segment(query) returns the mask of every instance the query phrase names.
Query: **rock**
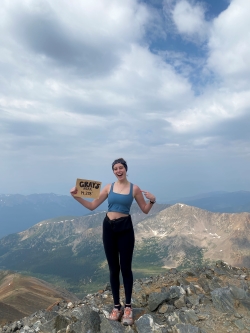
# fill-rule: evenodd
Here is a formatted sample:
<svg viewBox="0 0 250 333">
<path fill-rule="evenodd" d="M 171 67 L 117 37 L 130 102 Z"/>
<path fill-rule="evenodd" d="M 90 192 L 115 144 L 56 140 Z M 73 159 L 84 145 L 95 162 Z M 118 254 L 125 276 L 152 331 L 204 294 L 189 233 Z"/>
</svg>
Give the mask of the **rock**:
<svg viewBox="0 0 250 333">
<path fill-rule="evenodd" d="M 202 289 L 206 292 L 204 293 L 208 293 L 210 292 L 209 281 L 205 278 L 203 277 L 199 279 L 198 280 L 197 282 L 201 285 Z"/>
<path fill-rule="evenodd" d="M 187 324 L 188 325 L 182 324 L 178 324 L 173 327 L 173 333 L 200 333 L 200 329 L 198 327 Z"/>
<path fill-rule="evenodd" d="M 250 310 L 250 297 L 249 297 L 247 292 L 243 289 L 237 287 L 233 285 L 230 285 L 229 288 L 230 291 L 234 300 L 239 301 L 239 303 L 243 305 L 243 306 L 249 310 Z"/>
<path fill-rule="evenodd" d="M 153 280 L 152 278 L 143 278 L 142 280 L 143 284 L 147 285 L 145 284 L 151 284 Z"/>
<path fill-rule="evenodd" d="M 179 317 L 183 324 L 184 323 L 191 324 L 195 324 L 198 320 L 199 322 L 199 318 L 196 314 L 194 310 L 190 309 L 180 313 L 179 316 Z"/>
<path fill-rule="evenodd" d="M 185 272 L 185 276 L 188 277 L 192 277 L 196 276 L 196 271 L 194 270 L 190 270 L 190 269 L 186 271 Z"/>
<path fill-rule="evenodd" d="M 138 320 L 141 316 L 145 314 L 146 309 L 144 308 L 133 308 L 133 318 L 134 320 Z"/>
<path fill-rule="evenodd" d="M 189 285 L 186 289 L 186 292 L 188 296 L 189 296 L 193 295 L 193 291 L 191 289 Z"/>
<path fill-rule="evenodd" d="M 208 319 L 209 319 L 209 314 L 205 313 L 201 313 L 203 314 L 197 314 L 198 320 L 200 321 L 204 321 Z"/>
<path fill-rule="evenodd" d="M 54 331 L 55 329 L 55 320 L 56 320 L 54 317 L 53 319 L 46 322 L 39 327 L 41 333 L 50 333 Z"/>
<path fill-rule="evenodd" d="M 195 293 L 196 294 L 200 294 L 200 293 L 204 294 L 205 293 L 204 289 L 200 286 L 196 284 L 193 285 L 193 286 Z"/>
<path fill-rule="evenodd" d="M 171 286 L 169 290 L 169 299 L 175 299 L 179 298 L 183 295 L 186 295 L 186 293 L 184 289 L 182 287 L 178 286 Z"/>
<path fill-rule="evenodd" d="M 235 309 L 234 308 L 234 302 L 231 291 L 230 292 L 229 288 L 218 288 L 211 292 L 212 300 L 214 305 L 216 309 L 222 312 L 224 312 L 233 313 Z"/>
<path fill-rule="evenodd" d="M 125 333 L 136 333 L 134 329 L 130 326 L 127 326 L 125 329 Z"/>
<path fill-rule="evenodd" d="M 174 302 L 174 306 L 178 309 L 179 309 L 186 306 L 186 298 L 184 295 L 182 296 L 177 300 Z"/>
<path fill-rule="evenodd" d="M 212 302 L 212 298 L 204 295 L 203 294 L 199 294 L 199 303 L 202 304 L 207 305 L 205 304 L 210 304 Z"/>
<path fill-rule="evenodd" d="M 214 290 L 215 289 L 220 288 L 222 287 L 220 283 L 219 284 L 220 280 L 216 277 L 213 277 L 211 281 L 208 282 L 209 287 L 210 291 Z"/>
<path fill-rule="evenodd" d="M 124 327 L 120 322 L 113 322 L 107 319 L 113 306 L 111 291 L 107 290 L 85 296 L 83 300 L 74 302 L 61 301 L 51 305 L 47 310 L 39 310 L 31 315 L 0 327 L 0 333 L 125 333 L 177 333 L 242 332 L 250 331 L 250 318 L 246 310 L 250 310 L 250 273 L 248 269 L 230 268 L 219 260 L 218 267 L 212 267 L 196 268 L 192 270 L 192 274 L 179 271 L 135 281 L 132 303 L 135 322 L 133 326 Z M 124 289 L 121 287 L 121 298 L 124 299 Z M 240 279 L 240 274 L 246 274 L 246 279 Z M 185 281 L 190 281 L 188 285 L 184 285 Z"/>
<path fill-rule="evenodd" d="M 78 312 L 77 313 L 75 308 L 72 312 L 72 318 L 75 318 L 77 314 L 80 317 L 78 317 L 80 322 L 83 322 L 84 326 L 84 330 L 82 330 L 82 333 L 88 333 L 88 329 L 91 333 L 92 330 L 94 332 L 99 330 L 101 321 L 100 317 L 98 313 L 87 306 L 84 305 L 78 308 Z"/>
<path fill-rule="evenodd" d="M 238 329 L 243 330 L 245 329 L 245 325 L 242 319 L 237 319 L 239 320 L 235 320 L 234 323 Z"/>
<path fill-rule="evenodd" d="M 230 290 L 232 294 L 234 299 L 241 300 L 248 299 L 248 297 L 246 291 L 233 285 L 229 285 L 229 290 Z"/>
<path fill-rule="evenodd" d="M 74 307 L 73 303 L 71 302 L 70 301 L 67 305 L 68 308 L 71 309 Z"/>
<path fill-rule="evenodd" d="M 187 297 L 186 298 L 186 302 L 191 304 L 192 305 L 199 305 L 200 301 L 200 297 L 197 295 L 192 295 Z"/>
<path fill-rule="evenodd" d="M 138 308 L 142 306 L 145 307 L 148 305 L 147 299 L 147 295 L 143 293 L 139 293 L 141 294 L 136 294 L 132 296 L 131 302 L 133 307 L 138 307 Z"/>
<path fill-rule="evenodd" d="M 170 293 L 167 292 L 163 293 L 158 293 L 154 292 L 149 295 L 148 303 L 150 312 L 156 310 L 159 305 L 160 305 L 165 301 L 169 300 L 170 298 Z"/>
<path fill-rule="evenodd" d="M 172 327 L 179 323 L 181 323 L 181 321 L 178 314 L 176 312 L 172 313 L 173 314 L 167 316 L 167 321 L 168 325 Z"/>
<path fill-rule="evenodd" d="M 136 321 L 135 324 L 136 328 L 138 333 L 163 333 L 163 327 L 155 323 L 152 316 L 148 314 L 145 314 Z"/>
<path fill-rule="evenodd" d="M 246 308 L 250 311 L 250 300 L 248 299 L 244 299 L 246 300 L 241 300 L 240 303 Z"/>
<path fill-rule="evenodd" d="M 65 316 L 61 315 L 58 315 L 55 319 L 54 323 L 54 327 L 52 328 L 56 329 L 56 333 L 59 330 L 66 328 L 70 323 L 70 319 Z"/>
<path fill-rule="evenodd" d="M 105 318 L 102 318 L 100 328 L 100 333 L 125 333 L 125 327 L 118 322 L 109 320 Z M 78 332 L 81 333 L 81 332 L 82 331 Z"/>
<path fill-rule="evenodd" d="M 29 326 L 25 325 L 20 331 L 20 333 L 33 333 L 36 332 L 29 327 Z M 53 330 L 53 329 L 49 332 L 53 332 L 54 333 Z M 8 333 L 8 329 L 6 332 Z"/>
<path fill-rule="evenodd" d="M 110 283 L 106 283 L 103 289 L 105 291 L 111 291 L 111 287 Z"/>
<path fill-rule="evenodd" d="M 135 282 L 133 286 L 133 292 L 135 293 L 139 293 L 142 289 L 142 287 L 140 283 L 139 282 Z"/>
<path fill-rule="evenodd" d="M 162 314 L 166 313 L 168 311 L 169 305 L 167 304 L 162 304 L 159 308 L 158 312 Z"/>
<path fill-rule="evenodd" d="M 178 279 L 177 280 L 177 286 L 185 286 L 189 285 L 189 282 L 184 278 L 180 278 Z"/>
</svg>

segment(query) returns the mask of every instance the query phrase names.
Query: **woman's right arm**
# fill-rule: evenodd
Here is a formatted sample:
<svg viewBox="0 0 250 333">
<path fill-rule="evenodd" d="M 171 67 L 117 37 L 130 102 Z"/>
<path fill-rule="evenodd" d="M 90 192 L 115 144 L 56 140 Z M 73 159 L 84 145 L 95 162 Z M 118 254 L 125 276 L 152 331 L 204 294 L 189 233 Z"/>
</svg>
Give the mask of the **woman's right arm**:
<svg viewBox="0 0 250 333">
<path fill-rule="evenodd" d="M 99 206 L 107 199 L 110 188 L 110 184 L 109 184 L 105 186 L 101 192 L 98 199 L 95 199 L 91 202 L 84 199 L 80 197 L 75 197 L 75 196 L 77 193 L 78 192 L 76 187 L 73 187 L 70 191 L 70 193 L 75 200 L 76 200 L 86 208 L 92 211 L 96 209 Z"/>
</svg>

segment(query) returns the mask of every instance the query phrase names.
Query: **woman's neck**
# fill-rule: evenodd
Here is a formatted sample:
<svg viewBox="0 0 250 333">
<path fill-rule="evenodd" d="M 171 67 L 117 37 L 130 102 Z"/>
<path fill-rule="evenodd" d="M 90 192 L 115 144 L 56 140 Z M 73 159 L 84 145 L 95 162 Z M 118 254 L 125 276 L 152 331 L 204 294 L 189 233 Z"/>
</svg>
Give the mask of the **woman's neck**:
<svg viewBox="0 0 250 333">
<path fill-rule="evenodd" d="M 129 183 L 130 182 L 126 179 L 122 180 L 117 180 L 116 183 L 120 185 L 125 185 Z"/>
</svg>

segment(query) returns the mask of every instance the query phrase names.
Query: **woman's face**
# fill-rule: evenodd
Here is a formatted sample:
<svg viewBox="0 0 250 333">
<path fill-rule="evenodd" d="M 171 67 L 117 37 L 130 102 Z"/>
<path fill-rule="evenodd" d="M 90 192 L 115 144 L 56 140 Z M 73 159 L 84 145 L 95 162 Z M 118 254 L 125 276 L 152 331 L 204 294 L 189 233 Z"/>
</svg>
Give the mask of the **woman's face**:
<svg viewBox="0 0 250 333">
<path fill-rule="evenodd" d="M 118 163 L 114 165 L 113 170 L 114 173 L 118 180 L 122 180 L 126 178 L 126 170 L 124 166 L 122 165 L 124 164 Z"/>
</svg>

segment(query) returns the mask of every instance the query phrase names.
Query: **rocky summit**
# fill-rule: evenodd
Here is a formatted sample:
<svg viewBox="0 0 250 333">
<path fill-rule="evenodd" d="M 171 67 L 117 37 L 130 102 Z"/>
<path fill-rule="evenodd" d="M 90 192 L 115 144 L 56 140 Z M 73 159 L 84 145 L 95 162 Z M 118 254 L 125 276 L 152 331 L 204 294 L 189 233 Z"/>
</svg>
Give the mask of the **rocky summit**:
<svg viewBox="0 0 250 333">
<path fill-rule="evenodd" d="M 135 280 L 133 288 L 133 301 L 134 325 L 126 327 L 119 322 L 112 322 L 107 318 L 112 308 L 112 296 L 109 284 L 94 294 L 89 294 L 80 301 L 63 301 L 54 304 L 45 310 L 38 311 L 29 316 L 1 327 L 0 332 L 35 333 L 120 333 L 202 333 L 218 332 L 220 333 L 237 332 L 245 333 L 250 332 L 250 269 L 233 267 L 222 261 L 217 261 L 215 265 L 185 270 L 169 269 L 166 274 Z M 124 298 L 123 288 L 121 288 L 121 297 Z"/>
</svg>

